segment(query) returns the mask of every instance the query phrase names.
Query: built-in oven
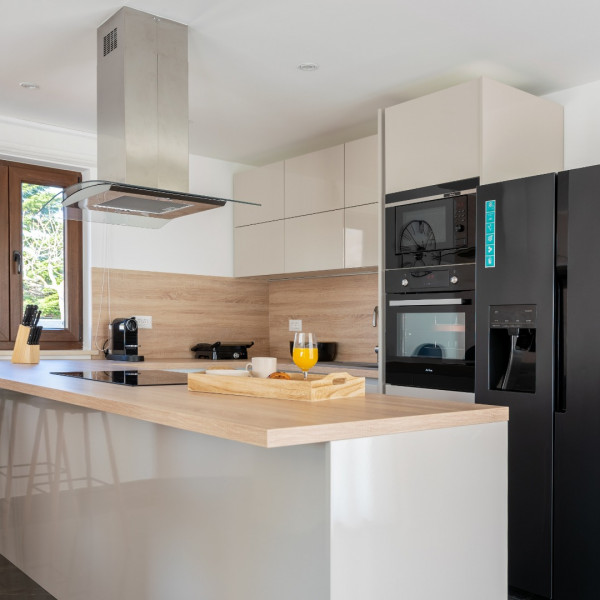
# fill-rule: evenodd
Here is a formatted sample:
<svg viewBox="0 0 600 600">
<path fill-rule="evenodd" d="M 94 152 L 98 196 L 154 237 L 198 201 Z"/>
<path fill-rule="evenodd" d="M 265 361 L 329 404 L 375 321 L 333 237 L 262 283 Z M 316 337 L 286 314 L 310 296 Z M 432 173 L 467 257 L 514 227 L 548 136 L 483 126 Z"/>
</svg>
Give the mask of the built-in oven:
<svg viewBox="0 0 600 600">
<path fill-rule="evenodd" d="M 469 401 L 473 401 L 475 345 L 474 264 L 422 268 L 397 269 L 386 271 L 385 285 L 386 298 L 385 369 L 386 392 L 410 395 L 424 395 L 413 392 L 420 388 L 427 389 L 426 395 Z M 441 390 L 452 393 L 432 394 L 431 390 Z"/>
</svg>

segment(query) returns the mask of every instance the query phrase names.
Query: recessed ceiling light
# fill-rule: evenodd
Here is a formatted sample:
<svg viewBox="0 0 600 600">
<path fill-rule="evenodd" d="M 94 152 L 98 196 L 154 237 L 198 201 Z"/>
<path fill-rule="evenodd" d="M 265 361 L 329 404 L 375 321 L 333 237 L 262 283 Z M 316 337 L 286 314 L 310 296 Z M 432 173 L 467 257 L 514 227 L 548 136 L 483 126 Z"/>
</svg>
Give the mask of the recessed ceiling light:
<svg viewBox="0 0 600 600">
<path fill-rule="evenodd" d="M 24 88 L 27 89 L 39 89 L 40 87 L 39 85 L 33 82 L 20 82 L 19 85 Z"/>
<path fill-rule="evenodd" d="M 315 63 L 307 62 L 305 63 L 300 63 L 297 67 L 299 70 L 304 71 L 315 71 L 319 69 L 319 65 Z"/>
</svg>

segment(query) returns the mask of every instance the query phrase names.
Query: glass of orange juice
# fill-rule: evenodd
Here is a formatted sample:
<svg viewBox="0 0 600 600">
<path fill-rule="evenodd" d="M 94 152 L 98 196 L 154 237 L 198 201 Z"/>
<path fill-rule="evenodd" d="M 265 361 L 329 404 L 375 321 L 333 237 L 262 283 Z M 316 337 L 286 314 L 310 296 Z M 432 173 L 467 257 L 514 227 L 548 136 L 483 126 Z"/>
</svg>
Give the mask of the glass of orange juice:
<svg viewBox="0 0 600 600">
<path fill-rule="evenodd" d="M 309 369 L 313 367 L 318 362 L 318 352 L 316 335 L 312 333 L 301 332 L 297 332 L 294 337 L 293 352 L 293 361 L 303 372 L 305 381 L 307 378 Z"/>
</svg>

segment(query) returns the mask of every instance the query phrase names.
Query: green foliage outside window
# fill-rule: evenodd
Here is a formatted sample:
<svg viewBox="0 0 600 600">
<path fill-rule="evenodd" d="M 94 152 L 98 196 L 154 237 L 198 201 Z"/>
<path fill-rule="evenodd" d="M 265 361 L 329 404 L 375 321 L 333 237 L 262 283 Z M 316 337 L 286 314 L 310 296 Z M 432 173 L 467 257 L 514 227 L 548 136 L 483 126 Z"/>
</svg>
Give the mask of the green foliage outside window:
<svg viewBox="0 0 600 600">
<path fill-rule="evenodd" d="M 59 192 L 60 188 L 24 183 L 22 187 L 23 243 L 23 305 L 36 304 L 42 312 L 42 319 L 57 319 L 62 322 L 64 318 L 64 225 L 60 195 L 41 210 L 40 209 Z"/>
</svg>

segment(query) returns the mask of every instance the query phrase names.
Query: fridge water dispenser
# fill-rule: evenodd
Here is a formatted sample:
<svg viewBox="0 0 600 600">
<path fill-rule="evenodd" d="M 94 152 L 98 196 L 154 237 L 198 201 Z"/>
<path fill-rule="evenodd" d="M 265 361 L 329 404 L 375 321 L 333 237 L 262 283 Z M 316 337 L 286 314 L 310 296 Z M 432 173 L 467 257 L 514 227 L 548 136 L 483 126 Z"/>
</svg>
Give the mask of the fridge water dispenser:
<svg viewBox="0 0 600 600">
<path fill-rule="evenodd" d="M 536 305 L 498 305 L 490 306 L 489 319 L 489 361 L 489 389 L 530 393 L 535 393 L 536 379 Z"/>
</svg>

